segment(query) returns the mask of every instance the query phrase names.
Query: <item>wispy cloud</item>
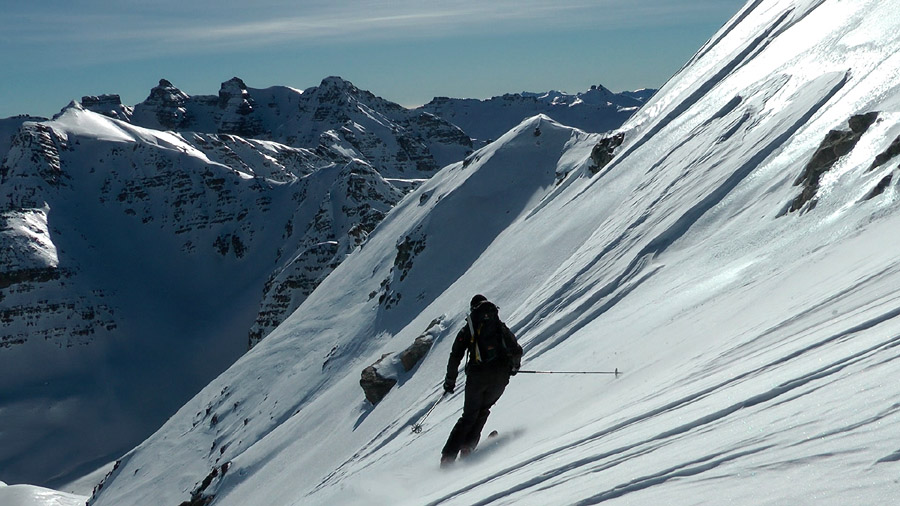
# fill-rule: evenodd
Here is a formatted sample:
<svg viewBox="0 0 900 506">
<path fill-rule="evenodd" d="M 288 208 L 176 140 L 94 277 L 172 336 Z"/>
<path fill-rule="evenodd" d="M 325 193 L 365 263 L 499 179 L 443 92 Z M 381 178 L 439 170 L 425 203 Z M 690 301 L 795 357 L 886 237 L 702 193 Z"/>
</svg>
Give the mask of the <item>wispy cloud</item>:
<svg viewBox="0 0 900 506">
<path fill-rule="evenodd" d="M 688 0 L 676 2 L 669 0 L 557 0 L 551 3 L 544 0 L 421 0 L 339 2 L 311 0 L 292 2 L 281 0 L 240 1 L 192 1 L 158 0 L 154 2 L 91 0 L 76 6 L 53 0 L 48 3 L 22 2 L 0 19 L 0 43 L 6 46 L 25 45 L 50 51 L 71 52 L 95 59 L 127 54 L 132 56 L 188 53 L 263 47 L 278 44 L 324 44 L 340 41 L 345 43 L 372 40 L 411 40 L 420 38 L 477 35 L 560 28 L 610 30 L 686 22 L 722 5 L 722 0 Z"/>
</svg>

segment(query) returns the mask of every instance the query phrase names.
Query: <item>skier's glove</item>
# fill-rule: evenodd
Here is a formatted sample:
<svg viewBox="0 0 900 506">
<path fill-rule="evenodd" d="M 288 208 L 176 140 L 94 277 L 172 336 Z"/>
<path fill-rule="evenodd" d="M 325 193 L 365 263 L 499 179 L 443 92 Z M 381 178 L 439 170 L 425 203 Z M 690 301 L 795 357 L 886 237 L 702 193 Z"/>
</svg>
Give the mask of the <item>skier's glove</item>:
<svg viewBox="0 0 900 506">
<path fill-rule="evenodd" d="M 445 393 L 449 393 L 451 394 L 454 392 L 455 388 L 455 381 L 449 380 L 445 380 L 443 387 Z"/>
<path fill-rule="evenodd" d="M 513 365 L 511 368 L 510 372 L 510 376 L 515 376 L 519 371 L 519 366 L 517 365 Z"/>
</svg>

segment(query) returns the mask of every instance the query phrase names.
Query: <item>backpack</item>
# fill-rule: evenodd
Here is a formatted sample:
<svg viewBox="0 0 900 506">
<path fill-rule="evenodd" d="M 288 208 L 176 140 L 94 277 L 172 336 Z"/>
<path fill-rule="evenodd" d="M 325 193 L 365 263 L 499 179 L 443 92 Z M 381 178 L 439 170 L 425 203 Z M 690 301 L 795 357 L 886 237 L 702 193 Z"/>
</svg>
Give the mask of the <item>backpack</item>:
<svg viewBox="0 0 900 506">
<path fill-rule="evenodd" d="M 498 309 L 492 302 L 484 301 L 477 306 L 470 314 L 468 323 L 471 339 L 469 350 L 470 357 L 478 364 L 492 363 L 499 359 L 509 360 L 509 353 L 505 340 L 505 327 L 499 318 Z"/>
</svg>

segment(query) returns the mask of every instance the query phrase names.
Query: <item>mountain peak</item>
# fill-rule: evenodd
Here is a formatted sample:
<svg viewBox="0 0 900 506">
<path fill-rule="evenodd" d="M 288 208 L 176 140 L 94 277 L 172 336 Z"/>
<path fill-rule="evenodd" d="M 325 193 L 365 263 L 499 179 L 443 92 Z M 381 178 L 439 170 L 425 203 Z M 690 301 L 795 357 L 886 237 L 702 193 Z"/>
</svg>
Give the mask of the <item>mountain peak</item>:
<svg viewBox="0 0 900 506">
<path fill-rule="evenodd" d="M 75 100 L 72 100 L 56 114 L 53 117 L 54 120 L 61 117 L 70 111 L 81 111 L 85 110 L 82 104 Z"/>
<path fill-rule="evenodd" d="M 245 112 L 249 113 L 252 108 L 250 95 L 244 82 L 240 78 L 235 77 L 222 83 L 218 95 L 220 108 L 226 108 L 230 104 L 241 106 L 242 105 L 249 109 Z"/>
<path fill-rule="evenodd" d="M 160 79 L 158 85 L 150 90 L 150 97 L 163 97 L 169 100 L 186 100 L 190 96 L 179 89 L 166 79 Z"/>
<path fill-rule="evenodd" d="M 127 107 L 122 104 L 119 94 L 105 94 L 97 96 L 82 96 L 81 104 L 85 109 L 116 119 L 126 121 L 130 121 L 132 113 L 132 108 Z"/>
<path fill-rule="evenodd" d="M 227 81 L 223 82 L 222 85 L 224 87 L 227 85 L 233 85 L 238 87 L 241 89 L 245 89 L 247 88 L 244 82 L 241 78 L 234 76 L 236 77 L 233 77 Z"/>
<path fill-rule="evenodd" d="M 322 80 L 319 86 L 315 90 L 317 94 L 325 101 L 332 101 L 339 100 L 343 97 L 358 97 L 364 93 L 352 83 L 337 76 L 329 76 Z"/>
<path fill-rule="evenodd" d="M 339 76 L 328 76 L 321 81 L 320 86 L 322 88 L 336 88 L 348 90 L 357 90 L 356 86 L 355 86 L 350 82 L 344 79 Z"/>
<path fill-rule="evenodd" d="M 218 107 L 224 111 L 219 126 L 219 132 L 239 135 L 245 137 L 255 137 L 265 130 L 262 125 L 260 119 L 253 114 L 255 110 L 255 102 L 251 96 L 244 82 L 240 78 L 234 77 L 221 85 L 218 97 Z"/>
<path fill-rule="evenodd" d="M 179 89 L 166 79 L 160 79 L 158 86 L 152 88 L 147 99 L 134 107 L 133 121 L 139 124 L 151 127 L 158 127 L 175 130 L 185 125 L 187 118 L 185 105 L 191 97 Z"/>
<path fill-rule="evenodd" d="M 604 86 L 599 84 L 595 85 L 592 85 L 588 91 L 588 93 L 595 92 L 597 92 L 606 95 L 616 95 L 613 92 Z"/>
</svg>

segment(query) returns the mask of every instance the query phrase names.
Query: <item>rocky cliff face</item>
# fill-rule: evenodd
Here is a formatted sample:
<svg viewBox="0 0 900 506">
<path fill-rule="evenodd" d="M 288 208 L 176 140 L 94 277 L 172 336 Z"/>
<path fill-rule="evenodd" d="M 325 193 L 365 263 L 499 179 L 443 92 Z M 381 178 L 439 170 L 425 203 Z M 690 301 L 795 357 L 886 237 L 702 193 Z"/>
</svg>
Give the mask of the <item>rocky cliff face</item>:
<svg viewBox="0 0 900 506">
<path fill-rule="evenodd" d="M 364 243 L 369 234 L 400 199 L 403 193 L 385 180 L 372 167 L 357 163 L 350 163 L 339 169 L 331 185 L 321 197 L 312 219 L 304 223 L 288 223 L 288 231 L 296 233 L 299 244 L 272 274 L 266 282 L 258 316 L 250 332 L 250 347 L 254 346 L 295 310 L 329 273 L 335 269 L 348 254 Z"/>
<path fill-rule="evenodd" d="M 286 87 L 259 89 L 248 88 L 242 80 L 236 77 L 223 83 L 217 96 L 189 96 L 165 80 L 161 80 L 146 100 L 134 107 L 133 124 L 156 129 L 238 135 L 245 138 L 273 141 L 292 147 L 326 150 L 344 157 L 365 160 L 384 176 L 405 178 L 427 178 L 443 166 L 463 158 L 472 150 L 472 141 L 462 130 L 446 121 L 423 111 L 412 111 L 378 97 L 338 77 L 325 78 L 319 86 L 301 91 Z"/>
<path fill-rule="evenodd" d="M 218 106 L 222 111 L 222 116 L 219 125 L 219 133 L 233 134 L 245 137 L 255 138 L 266 132 L 258 115 L 254 115 L 256 104 L 243 81 L 236 77 L 222 84 L 219 94 Z"/>
<path fill-rule="evenodd" d="M 124 121 L 131 121 L 133 113 L 133 108 L 122 104 L 120 96 L 116 94 L 106 94 L 97 96 L 84 96 L 81 101 L 81 106 L 88 110 L 116 119 Z"/>
<path fill-rule="evenodd" d="M 52 121 L 23 123 L 0 167 L 0 191 L 4 204 L 0 218 L 0 399 L 29 407 L 17 423 L 0 435 L 0 462 L 16 462 L 17 474 L 7 479 L 41 483 L 57 473 L 78 473 L 79 469 L 46 469 L 60 445 L 88 460 L 124 451 L 157 426 L 189 396 L 243 353 L 252 327 L 255 343 L 287 316 L 346 255 L 360 244 L 404 193 L 365 161 L 319 146 L 309 150 L 230 134 L 152 130 L 100 115 L 74 104 Z M 168 92 L 166 113 L 149 115 L 155 121 L 187 124 L 192 116 L 174 106 L 181 95 Z M 80 415 L 48 416 L 47 389 L 68 400 L 67 407 Z M 61 364 L 59 369 L 25 366 L 36 361 Z M 222 102 L 239 113 L 245 106 L 231 98 Z M 65 442 L 42 437 L 48 433 L 61 434 Z M 203 350 L 204 363 L 196 364 L 197 350 Z M 84 383 L 106 385 L 89 392 Z M 169 390 L 164 397 L 152 394 L 161 387 Z"/>
<path fill-rule="evenodd" d="M 0 273 L 0 349 L 24 345 L 31 339 L 57 348 L 90 345 L 97 334 L 114 330 L 117 326 L 113 309 L 106 303 L 104 291 L 97 289 L 84 293 L 68 288 L 77 281 L 75 270 L 60 266 L 57 250 L 51 239 L 47 221 L 48 208 L 7 210 L 0 214 L 0 263 L 3 267 Z"/>
<path fill-rule="evenodd" d="M 148 98 L 143 102 L 135 106 L 131 120 L 136 124 L 151 128 L 165 130 L 177 130 L 189 125 L 189 119 L 187 109 L 190 97 L 167 80 L 161 79 L 158 85 L 152 89 Z"/>
</svg>

